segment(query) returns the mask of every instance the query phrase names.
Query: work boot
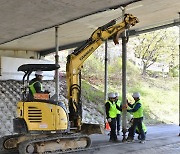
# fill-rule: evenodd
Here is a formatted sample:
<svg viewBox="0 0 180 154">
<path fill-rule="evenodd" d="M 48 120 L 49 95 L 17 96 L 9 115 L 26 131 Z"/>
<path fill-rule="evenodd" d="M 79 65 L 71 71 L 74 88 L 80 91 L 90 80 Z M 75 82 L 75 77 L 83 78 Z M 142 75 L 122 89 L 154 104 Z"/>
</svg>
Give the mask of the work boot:
<svg viewBox="0 0 180 154">
<path fill-rule="evenodd" d="M 132 137 L 128 137 L 126 141 L 129 142 L 134 142 L 134 139 Z"/>
<path fill-rule="evenodd" d="M 144 144 L 145 142 L 145 140 L 141 140 L 140 143 Z"/>
<path fill-rule="evenodd" d="M 138 140 L 141 140 L 141 135 L 138 135 Z"/>
</svg>

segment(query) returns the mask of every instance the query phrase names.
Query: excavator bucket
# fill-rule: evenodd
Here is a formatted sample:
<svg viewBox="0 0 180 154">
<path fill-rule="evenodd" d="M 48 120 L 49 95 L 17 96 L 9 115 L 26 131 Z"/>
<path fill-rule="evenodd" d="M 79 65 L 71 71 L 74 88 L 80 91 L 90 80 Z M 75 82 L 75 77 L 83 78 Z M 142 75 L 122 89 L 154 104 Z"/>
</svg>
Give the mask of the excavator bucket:
<svg viewBox="0 0 180 154">
<path fill-rule="evenodd" d="M 103 124 L 95 124 L 83 123 L 81 127 L 81 133 L 84 134 L 90 135 L 93 134 L 104 134 L 104 128 Z"/>
<path fill-rule="evenodd" d="M 120 43 L 119 42 L 118 40 L 120 36 L 125 30 L 125 29 L 129 29 L 131 26 L 135 26 L 137 22 L 138 24 L 139 22 L 139 21 L 137 17 L 135 17 L 131 14 L 125 14 L 124 20 L 125 24 L 125 27 L 119 30 L 114 36 L 113 40 L 115 44 L 115 45 Z"/>
</svg>

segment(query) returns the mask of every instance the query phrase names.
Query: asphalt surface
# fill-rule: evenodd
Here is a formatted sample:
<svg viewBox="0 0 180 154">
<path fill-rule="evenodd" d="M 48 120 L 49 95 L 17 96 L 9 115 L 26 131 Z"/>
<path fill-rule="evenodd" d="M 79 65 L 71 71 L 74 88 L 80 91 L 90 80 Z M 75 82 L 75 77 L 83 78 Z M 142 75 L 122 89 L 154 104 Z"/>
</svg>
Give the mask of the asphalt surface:
<svg viewBox="0 0 180 154">
<path fill-rule="evenodd" d="M 122 134 L 117 138 L 121 141 L 118 143 L 112 143 L 107 140 L 109 140 L 109 136 L 107 135 L 107 131 L 105 135 L 95 134 L 90 136 L 92 140 L 92 144 L 91 148 L 85 151 L 79 151 L 75 153 L 82 154 L 132 154 L 180 154 L 180 135 L 179 137 L 180 130 L 179 126 L 175 125 L 158 125 L 156 126 L 149 126 L 147 131 L 146 142 L 143 144 L 138 142 L 137 136 L 135 136 L 135 142 L 132 143 L 122 142 Z"/>
</svg>

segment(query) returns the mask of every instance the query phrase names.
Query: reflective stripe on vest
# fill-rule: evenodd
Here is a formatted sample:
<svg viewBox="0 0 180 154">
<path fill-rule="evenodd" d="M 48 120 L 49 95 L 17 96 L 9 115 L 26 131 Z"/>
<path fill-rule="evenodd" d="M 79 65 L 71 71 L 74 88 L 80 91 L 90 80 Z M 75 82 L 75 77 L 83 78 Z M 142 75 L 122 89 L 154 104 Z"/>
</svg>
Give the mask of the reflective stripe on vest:
<svg viewBox="0 0 180 154">
<path fill-rule="evenodd" d="M 108 101 L 110 105 L 109 113 L 109 117 L 112 118 L 116 118 L 117 114 L 117 110 L 116 105 L 115 103 L 110 103 L 112 102 Z"/>
<path fill-rule="evenodd" d="M 133 109 L 138 102 L 139 104 L 140 102 L 141 106 L 136 112 L 133 112 L 133 118 L 139 118 L 143 117 L 143 109 L 142 105 L 140 101 L 137 101 L 135 104 L 134 102 Z"/>
<path fill-rule="evenodd" d="M 35 96 L 33 95 L 37 92 L 36 91 L 34 87 L 34 84 L 38 82 L 39 82 L 41 86 L 41 91 L 42 89 L 42 84 L 38 81 L 36 81 L 30 85 L 29 86 L 29 87 L 31 91 L 33 96 Z"/>
<path fill-rule="evenodd" d="M 144 123 L 142 121 L 142 128 L 144 132 L 147 132 L 147 129 Z M 136 130 L 139 132 L 138 126 L 137 128 L 136 126 Z"/>
<path fill-rule="evenodd" d="M 119 108 L 121 104 L 121 101 L 118 99 L 116 103 Z M 117 109 L 117 114 L 121 114 L 121 111 Z"/>
</svg>

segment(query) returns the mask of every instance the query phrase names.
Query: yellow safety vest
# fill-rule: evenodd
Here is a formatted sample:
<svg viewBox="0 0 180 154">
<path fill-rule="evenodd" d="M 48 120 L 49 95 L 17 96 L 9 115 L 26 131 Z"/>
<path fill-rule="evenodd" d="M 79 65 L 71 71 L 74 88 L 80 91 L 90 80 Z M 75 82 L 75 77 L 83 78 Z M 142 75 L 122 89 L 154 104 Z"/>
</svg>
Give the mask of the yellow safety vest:
<svg viewBox="0 0 180 154">
<path fill-rule="evenodd" d="M 137 102 L 133 104 L 133 109 L 138 102 L 139 104 L 140 102 L 141 106 L 136 112 L 133 112 L 133 118 L 139 118 L 143 117 L 143 110 L 142 103 L 139 101 L 141 100 L 137 101 Z"/>
<path fill-rule="evenodd" d="M 41 86 L 41 90 L 42 90 L 42 86 L 41 82 L 37 81 L 33 82 L 30 86 L 29 84 L 29 87 L 31 91 L 33 96 L 35 96 L 33 95 L 37 92 L 36 91 L 34 87 L 34 84 L 38 82 L 39 82 Z"/>
<path fill-rule="evenodd" d="M 117 111 L 116 104 L 114 103 L 110 103 L 112 102 L 108 101 L 110 105 L 109 113 L 109 117 L 112 118 L 116 118 L 117 116 Z"/>
<path fill-rule="evenodd" d="M 121 101 L 118 99 L 116 103 L 119 108 L 121 104 Z M 117 114 L 121 114 L 121 111 L 117 109 Z"/>
</svg>

